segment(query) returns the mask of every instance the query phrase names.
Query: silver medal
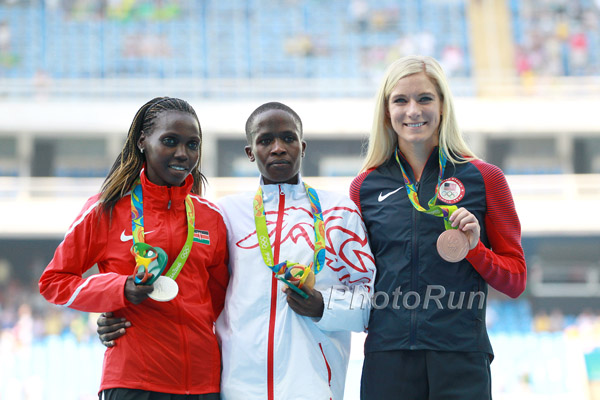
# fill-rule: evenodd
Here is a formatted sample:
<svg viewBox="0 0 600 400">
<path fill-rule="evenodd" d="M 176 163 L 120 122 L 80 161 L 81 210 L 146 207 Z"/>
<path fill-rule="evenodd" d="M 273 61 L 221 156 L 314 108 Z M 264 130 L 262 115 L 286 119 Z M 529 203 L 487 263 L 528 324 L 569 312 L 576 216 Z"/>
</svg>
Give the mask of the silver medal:
<svg viewBox="0 0 600 400">
<path fill-rule="evenodd" d="M 176 282 L 172 279 L 168 277 L 163 275 L 158 278 L 153 284 L 155 289 L 149 295 L 149 297 L 156 301 L 162 302 L 166 302 L 172 300 L 177 296 L 178 292 L 178 286 Z"/>
</svg>

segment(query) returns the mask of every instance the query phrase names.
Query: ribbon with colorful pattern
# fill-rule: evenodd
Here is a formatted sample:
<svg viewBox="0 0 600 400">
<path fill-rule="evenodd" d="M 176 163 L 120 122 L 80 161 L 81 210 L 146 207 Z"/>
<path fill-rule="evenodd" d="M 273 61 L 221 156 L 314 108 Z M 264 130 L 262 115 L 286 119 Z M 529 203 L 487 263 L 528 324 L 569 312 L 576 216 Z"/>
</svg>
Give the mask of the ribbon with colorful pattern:
<svg viewBox="0 0 600 400">
<path fill-rule="evenodd" d="M 254 216 L 259 247 L 264 260 L 265 264 L 277 274 L 283 274 L 287 268 L 298 264 L 286 261 L 274 265 L 273 253 L 266 222 L 266 217 L 264 209 L 263 196 L 262 188 L 260 186 L 254 198 Z M 321 271 L 325 263 L 326 244 L 325 241 L 325 224 L 323 219 L 321 205 L 316 190 L 305 183 L 304 184 L 311 206 L 311 210 L 313 215 L 315 236 L 313 269 L 315 274 Z"/>
<path fill-rule="evenodd" d="M 438 195 L 439 190 L 443 177 L 447 161 L 447 157 L 441 147 L 438 152 L 439 154 L 439 170 L 438 181 L 435 190 L 434 196 L 429 200 L 427 209 L 420 205 L 417 191 L 414 184 L 410 180 L 400 161 L 397 148 L 395 152 L 395 155 L 397 162 L 401 169 L 408 197 L 413 206 L 419 211 L 432 215 L 443 218 L 446 230 L 451 229 L 455 229 L 451 224 L 448 218 L 457 208 L 456 206 L 439 205 L 435 205 Z"/>
<path fill-rule="evenodd" d="M 188 194 L 185 199 L 185 204 L 188 227 L 187 238 L 179 254 L 165 275 L 171 279 L 175 280 L 183 267 L 190 253 L 193 242 L 195 219 L 195 211 L 191 197 Z M 144 228 L 143 195 L 140 179 L 137 179 L 131 191 L 132 232 L 134 247 L 138 243 L 145 243 Z"/>
</svg>

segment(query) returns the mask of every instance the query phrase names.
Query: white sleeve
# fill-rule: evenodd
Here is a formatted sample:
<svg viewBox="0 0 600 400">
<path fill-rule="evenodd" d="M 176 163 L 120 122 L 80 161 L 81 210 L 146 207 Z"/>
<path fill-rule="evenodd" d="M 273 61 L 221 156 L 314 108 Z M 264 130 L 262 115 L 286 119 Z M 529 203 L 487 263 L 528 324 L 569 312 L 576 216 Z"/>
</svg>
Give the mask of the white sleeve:
<svg viewBox="0 0 600 400">
<path fill-rule="evenodd" d="M 315 288 L 321 292 L 324 302 L 324 310 L 323 315 L 316 323 L 321 330 L 328 331 L 353 331 L 360 332 L 366 330 L 369 318 L 376 270 L 373 257 L 368 243 L 366 229 L 359 212 L 353 203 L 348 202 L 342 207 L 346 210 L 341 218 L 332 219 L 333 226 L 327 226 L 327 239 L 330 243 L 332 260 L 328 260 L 326 267 L 330 267 L 337 275 L 337 281 L 321 282 L 317 279 L 317 284 Z"/>
</svg>

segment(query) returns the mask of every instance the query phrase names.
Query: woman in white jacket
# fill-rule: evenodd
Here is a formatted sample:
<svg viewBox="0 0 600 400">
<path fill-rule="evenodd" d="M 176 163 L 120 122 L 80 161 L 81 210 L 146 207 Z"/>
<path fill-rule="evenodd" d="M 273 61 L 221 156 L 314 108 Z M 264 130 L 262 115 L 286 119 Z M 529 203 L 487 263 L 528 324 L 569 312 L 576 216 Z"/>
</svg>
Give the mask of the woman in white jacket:
<svg viewBox="0 0 600 400">
<path fill-rule="evenodd" d="M 262 105 L 253 112 L 246 123 L 247 146 L 246 152 L 250 161 L 256 162 L 261 175 L 260 187 L 273 259 L 267 263 L 259 245 L 260 241 L 252 205 L 258 193 L 252 192 L 225 197 L 219 203 L 228 231 L 229 265 L 231 276 L 224 310 L 217 322 L 217 333 L 222 345 L 223 366 L 221 391 L 222 399 L 342 399 L 350 349 L 350 331 L 364 331 L 368 322 L 375 268 L 364 225 L 356 206 L 345 196 L 320 190 L 316 191 L 324 225 L 324 262 L 320 271 L 315 255 L 319 247 L 315 242 L 315 206 L 311 202 L 299 173 L 306 145 L 303 140 L 301 120 L 292 109 L 280 103 L 273 102 Z M 276 279 L 268 264 L 276 264 L 284 261 L 309 265 L 312 261 L 316 280 L 314 289 L 303 287 L 309 298 L 305 299 L 289 289 Z"/>
</svg>

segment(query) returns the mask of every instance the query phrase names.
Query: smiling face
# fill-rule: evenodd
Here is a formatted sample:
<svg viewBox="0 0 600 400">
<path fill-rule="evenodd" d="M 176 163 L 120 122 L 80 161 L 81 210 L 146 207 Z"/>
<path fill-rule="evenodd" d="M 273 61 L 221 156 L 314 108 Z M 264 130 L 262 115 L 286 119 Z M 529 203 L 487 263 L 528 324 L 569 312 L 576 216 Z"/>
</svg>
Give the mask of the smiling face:
<svg viewBox="0 0 600 400">
<path fill-rule="evenodd" d="M 250 130 L 252 134 L 252 145 L 245 148 L 248 157 L 251 161 L 255 161 L 265 184 L 288 183 L 294 184 L 298 182 L 298 176 L 306 144 L 301 138 L 300 128 L 291 115 L 283 110 L 273 109 L 264 112 L 256 116 Z"/>
<path fill-rule="evenodd" d="M 142 132 L 137 146 L 144 150 L 147 165 L 146 172 L 148 178 L 152 183 L 162 186 L 180 186 L 198 163 L 200 146 L 200 128 L 198 122 L 194 116 L 186 112 L 168 110 L 162 112 L 157 115 L 150 132 Z"/>
<path fill-rule="evenodd" d="M 438 144 L 438 130 L 441 119 L 443 102 L 434 84 L 425 73 L 417 73 L 400 79 L 389 96 L 387 107 L 387 111 L 392 127 L 397 135 L 400 150 L 416 146 L 429 150 Z"/>
</svg>

